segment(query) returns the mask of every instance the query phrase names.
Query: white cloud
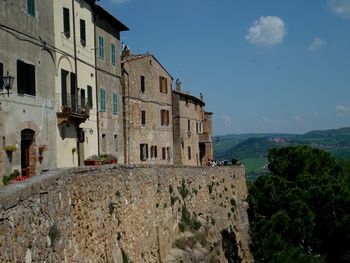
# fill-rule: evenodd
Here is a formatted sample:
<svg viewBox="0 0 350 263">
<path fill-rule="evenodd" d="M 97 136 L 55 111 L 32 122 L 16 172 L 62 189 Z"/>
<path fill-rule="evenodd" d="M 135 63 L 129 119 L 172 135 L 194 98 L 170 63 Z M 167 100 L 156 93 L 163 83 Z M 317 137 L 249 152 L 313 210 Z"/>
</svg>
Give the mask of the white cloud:
<svg viewBox="0 0 350 263">
<path fill-rule="evenodd" d="M 130 0 L 111 0 L 111 3 L 114 4 L 122 4 L 127 2 Z"/>
<path fill-rule="evenodd" d="M 340 17 L 350 18 L 350 0 L 329 0 L 329 4 L 332 11 L 337 15 L 342 16 Z"/>
<path fill-rule="evenodd" d="M 232 121 L 232 117 L 231 117 L 227 115 L 222 115 L 221 118 L 223 122 L 225 127 L 227 127 L 231 125 Z"/>
<path fill-rule="evenodd" d="M 322 39 L 317 37 L 313 39 L 313 40 L 308 47 L 308 50 L 311 51 L 315 51 L 327 43 Z"/>
<path fill-rule="evenodd" d="M 350 114 L 350 106 L 336 105 L 336 112 L 340 115 L 346 114 Z"/>
<path fill-rule="evenodd" d="M 270 47 L 282 43 L 283 39 L 287 34 L 285 24 L 281 18 L 273 16 L 264 16 L 253 22 L 253 25 L 249 29 L 248 33 L 245 37 L 250 44 L 258 46 L 266 47 Z"/>
</svg>

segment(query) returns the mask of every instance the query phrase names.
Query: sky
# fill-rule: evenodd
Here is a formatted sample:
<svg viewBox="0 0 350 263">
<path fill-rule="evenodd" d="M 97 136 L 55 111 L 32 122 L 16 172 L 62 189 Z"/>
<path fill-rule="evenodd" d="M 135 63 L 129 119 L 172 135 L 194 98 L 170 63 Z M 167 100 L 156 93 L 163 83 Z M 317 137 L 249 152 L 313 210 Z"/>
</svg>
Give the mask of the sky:
<svg viewBox="0 0 350 263">
<path fill-rule="evenodd" d="M 207 111 L 213 112 L 213 135 L 240 133 L 303 133 L 313 130 L 350 127 L 350 0 L 166 0 L 101 0 L 100 4 L 131 30 L 121 33 L 121 41 L 131 48 L 133 54 L 149 52 L 154 55 L 170 73 L 174 80 L 180 79 L 182 91 L 187 91 L 196 96 L 203 93 Z"/>
</svg>

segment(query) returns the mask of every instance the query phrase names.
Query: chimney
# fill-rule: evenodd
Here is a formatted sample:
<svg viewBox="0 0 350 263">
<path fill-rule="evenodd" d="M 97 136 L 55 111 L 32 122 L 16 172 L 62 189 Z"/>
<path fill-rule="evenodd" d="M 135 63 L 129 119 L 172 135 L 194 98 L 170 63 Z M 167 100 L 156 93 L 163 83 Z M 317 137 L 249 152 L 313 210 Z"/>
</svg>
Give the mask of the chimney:
<svg viewBox="0 0 350 263">
<path fill-rule="evenodd" d="M 180 92 L 181 90 L 181 83 L 178 78 L 177 80 L 176 78 L 176 86 L 175 91 Z"/>
<path fill-rule="evenodd" d="M 122 51 L 122 58 L 128 57 L 132 55 L 131 50 L 127 45 L 125 45 Z"/>
</svg>

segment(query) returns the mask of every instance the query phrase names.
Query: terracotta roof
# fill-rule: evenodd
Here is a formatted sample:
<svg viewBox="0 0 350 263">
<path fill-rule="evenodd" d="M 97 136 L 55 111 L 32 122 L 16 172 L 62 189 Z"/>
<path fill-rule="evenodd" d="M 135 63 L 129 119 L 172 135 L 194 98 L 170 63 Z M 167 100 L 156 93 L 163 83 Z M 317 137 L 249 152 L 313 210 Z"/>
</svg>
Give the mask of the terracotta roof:
<svg viewBox="0 0 350 263">
<path fill-rule="evenodd" d="M 204 101 L 203 101 L 200 99 L 188 93 L 181 92 L 173 90 L 173 93 L 177 94 L 181 96 L 189 99 L 195 101 L 193 102 L 197 102 L 203 105 L 204 107 L 205 105 Z"/>
<path fill-rule="evenodd" d="M 136 55 L 131 55 L 123 57 L 121 62 L 124 63 L 135 60 L 139 59 L 148 58 L 146 57 L 151 57 L 164 69 L 171 78 L 172 79 L 174 78 L 171 75 L 163 65 L 158 61 L 154 55 L 150 54 L 134 54 Z"/>
</svg>

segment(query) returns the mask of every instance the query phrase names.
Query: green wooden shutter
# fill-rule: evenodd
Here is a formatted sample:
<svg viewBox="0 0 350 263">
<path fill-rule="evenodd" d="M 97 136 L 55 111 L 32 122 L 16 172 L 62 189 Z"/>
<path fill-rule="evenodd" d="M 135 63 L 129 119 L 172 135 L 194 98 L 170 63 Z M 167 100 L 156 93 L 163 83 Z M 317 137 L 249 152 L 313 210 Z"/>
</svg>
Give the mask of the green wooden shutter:
<svg viewBox="0 0 350 263">
<path fill-rule="evenodd" d="M 35 96 L 36 95 L 35 70 L 35 66 L 30 64 L 26 64 L 26 80 L 27 84 L 26 86 L 25 93 L 30 95 Z"/>
<path fill-rule="evenodd" d="M 35 17 L 35 0 L 27 0 L 27 10 L 28 14 Z"/>
<path fill-rule="evenodd" d="M 118 112 L 118 95 L 114 93 L 113 94 L 113 113 L 117 114 Z"/>
<path fill-rule="evenodd" d="M 88 95 L 87 93 L 88 99 L 88 105 L 91 110 L 93 107 L 93 99 L 92 88 L 91 86 L 87 86 L 87 91 Z"/>
<path fill-rule="evenodd" d="M 80 33 L 81 41 L 80 39 L 82 46 L 84 46 L 85 48 L 86 44 L 86 27 L 85 20 L 80 19 Z"/>
<path fill-rule="evenodd" d="M 19 94 L 24 94 L 25 90 L 25 65 L 23 61 L 17 60 L 17 90 Z"/>
<path fill-rule="evenodd" d="M 65 37 L 70 37 L 70 18 L 69 9 L 67 8 L 63 8 L 63 24 L 64 30 L 63 30 L 65 35 L 67 36 Z"/>
</svg>

